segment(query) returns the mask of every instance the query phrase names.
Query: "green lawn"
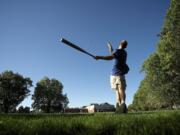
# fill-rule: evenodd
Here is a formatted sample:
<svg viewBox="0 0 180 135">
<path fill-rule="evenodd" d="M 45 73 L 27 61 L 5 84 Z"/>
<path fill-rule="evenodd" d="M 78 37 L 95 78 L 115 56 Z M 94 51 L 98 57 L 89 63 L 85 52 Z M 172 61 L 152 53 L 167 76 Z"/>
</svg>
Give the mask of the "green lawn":
<svg viewBox="0 0 180 135">
<path fill-rule="evenodd" d="M 170 111 L 148 112 L 131 113 L 125 114 L 120 114 L 120 115 L 112 113 L 107 113 L 85 114 L 21 114 L 23 115 L 17 114 L 0 114 L 0 135 L 57 135 L 55 134 L 62 135 L 180 135 L 180 111 L 176 110 L 177 111 Z"/>
</svg>

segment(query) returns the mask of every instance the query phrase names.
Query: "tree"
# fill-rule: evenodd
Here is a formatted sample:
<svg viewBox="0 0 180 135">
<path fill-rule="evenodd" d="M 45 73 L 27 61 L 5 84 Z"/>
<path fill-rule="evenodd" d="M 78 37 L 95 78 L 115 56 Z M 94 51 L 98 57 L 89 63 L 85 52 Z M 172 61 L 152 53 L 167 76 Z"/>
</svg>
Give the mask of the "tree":
<svg viewBox="0 0 180 135">
<path fill-rule="evenodd" d="M 15 108 L 28 96 L 30 91 L 29 89 L 32 85 L 32 82 L 30 78 L 26 78 L 21 75 L 17 73 L 13 73 L 12 71 L 6 71 L 0 74 L 0 105 L 1 111 L 6 113 L 10 112 L 14 112 L 12 111 L 17 109 Z"/>
<path fill-rule="evenodd" d="M 33 108 L 37 110 L 42 110 L 42 111 L 47 113 L 52 112 L 59 112 L 63 110 L 67 105 L 68 104 L 68 100 L 67 95 L 62 93 L 63 87 L 62 83 L 55 79 L 50 79 L 47 77 L 45 77 L 37 83 L 32 98 L 34 101 L 32 105 Z"/>
<path fill-rule="evenodd" d="M 139 107 L 144 110 L 145 108 L 152 109 L 151 105 L 155 107 L 156 109 L 164 106 L 172 108 L 174 106 L 172 105 L 180 104 L 180 49 L 180 1 L 178 0 L 171 0 L 170 6 L 167 12 L 165 20 L 164 25 L 160 34 L 159 33 L 160 39 L 157 45 L 157 49 L 156 52 L 149 56 L 149 58 L 145 61 L 143 65 L 142 70 L 145 74 L 145 77 L 143 81 L 142 81 L 138 90 L 134 97 L 133 105 Z"/>
<path fill-rule="evenodd" d="M 27 107 L 20 106 L 18 109 L 18 113 L 30 113 L 30 107 L 25 106 Z"/>
<path fill-rule="evenodd" d="M 160 58 L 160 62 L 161 72 L 163 73 L 162 77 L 160 77 L 159 81 L 161 82 L 160 87 L 159 85 L 161 95 L 163 96 L 165 102 L 169 104 L 169 107 L 173 108 L 172 107 L 173 105 L 180 104 L 180 56 L 180 8 L 180 1 L 178 0 L 171 0 L 170 8 L 169 9 L 167 13 L 166 18 L 163 29 L 162 29 L 160 41 L 158 45 L 157 52 Z"/>
</svg>

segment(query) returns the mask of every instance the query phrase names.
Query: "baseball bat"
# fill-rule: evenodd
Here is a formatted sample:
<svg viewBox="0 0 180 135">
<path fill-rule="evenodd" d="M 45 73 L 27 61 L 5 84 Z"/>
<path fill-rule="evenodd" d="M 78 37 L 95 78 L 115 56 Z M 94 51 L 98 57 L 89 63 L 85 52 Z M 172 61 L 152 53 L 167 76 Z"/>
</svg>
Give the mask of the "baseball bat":
<svg viewBox="0 0 180 135">
<path fill-rule="evenodd" d="M 94 58 L 95 58 L 95 56 L 81 48 L 73 43 L 72 43 L 69 41 L 63 38 L 61 38 L 61 42 L 75 49 L 88 55 Z"/>
</svg>

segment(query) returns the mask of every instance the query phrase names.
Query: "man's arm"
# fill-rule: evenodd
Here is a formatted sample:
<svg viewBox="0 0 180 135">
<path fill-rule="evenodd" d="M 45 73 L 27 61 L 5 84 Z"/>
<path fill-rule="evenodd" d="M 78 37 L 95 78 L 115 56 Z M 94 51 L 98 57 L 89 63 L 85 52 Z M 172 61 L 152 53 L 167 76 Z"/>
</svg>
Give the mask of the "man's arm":
<svg viewBox="0 0 180 135">
<path fill-rule="evenodd" d="M 105 60 L 110 60 L 114 59 L 114 55 L 109 55 L 111 56 L 95 56 L 95 59 L 98 60 L 100 59 Z"/>
<path fill-rule="evenodd" d="M 114 59 L 113 48 L 110 42 L 109 41 L 107 45 L 109 50 L 109 51 L 111 55 L 107 56 L 95 56 L 96 61 L 97 60 L 101 59 L 102 60 L 110 60 Z"/>
</svg>

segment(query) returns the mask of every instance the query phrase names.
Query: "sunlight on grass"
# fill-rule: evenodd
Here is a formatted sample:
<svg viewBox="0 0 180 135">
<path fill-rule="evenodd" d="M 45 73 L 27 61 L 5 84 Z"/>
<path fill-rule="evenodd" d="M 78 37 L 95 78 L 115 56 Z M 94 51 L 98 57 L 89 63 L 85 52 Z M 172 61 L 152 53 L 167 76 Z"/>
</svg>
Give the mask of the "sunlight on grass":
<svg viewBox="0 0 180 135">
<path fill-rule="evenodd" d="M 142 112 L 138 113 L 120 114 L 120 115 L 112 113 L 106 113 L 84 114 L 28 114 L 30 115 L 24 114 L 0 114 L 0 135 L 11 135 L 9 134 L 18 135 L 24 134 L 29 135 L 52 135 L 56 134 L 63 135 L 104 135 L 167 135 L 171 134 L 176 135 L 180 132 L 180 111 L 162 111 L 158 112 Z"/>
</svg>

